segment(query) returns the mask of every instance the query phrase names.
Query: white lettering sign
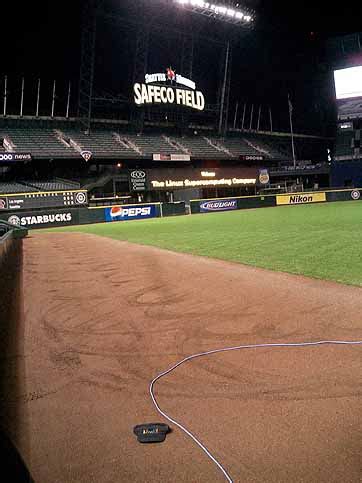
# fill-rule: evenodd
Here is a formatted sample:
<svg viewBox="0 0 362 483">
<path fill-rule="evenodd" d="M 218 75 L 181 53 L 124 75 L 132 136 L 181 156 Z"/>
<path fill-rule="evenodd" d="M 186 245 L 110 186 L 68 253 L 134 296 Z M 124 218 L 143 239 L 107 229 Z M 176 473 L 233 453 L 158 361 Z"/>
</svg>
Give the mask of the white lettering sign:
<svg viewBox="0 0 362 483">
<path fill-rule="evenodd" d="M 154 180 L 150 181 L 152 187 L 157 189 L 158 188 L 164 188 L 166 187 L 171 188 L 196 187 L 217 186 L 221 186 L 256 185 L 256 178 L 223 178 L 221 179 L 212 179 L 192 180 L 188 179 L 180 180 L 176 180 L 168 179 L 164 181 Z"/>
<path fill-rule="evenodd" d="M 137 83 L 134 86 L 134 100 L 136 105 L 140 106 L 144 104 L 175 104 L 175 100 L 178 105 L 186 106 L 201 111 L 205 108 L 205 100 L 203 94 L 199 91 L 193 91 L 165 86 L 150 85 Z"/>
<path fill-rule="evenodd" d="M 157 73 L 153 74 L 146 74 L 145 77 L 145 83 L 148 84 L 150 83 L 165 82 L 167 81 L 167 77 L 165 73 Z M 196 86 L 195 82 L 179 74 L 176 74 L 175 79 L 176 83 L 182 85 L 183 85 L 195 91 L 196 87 Z"/>
</svg>

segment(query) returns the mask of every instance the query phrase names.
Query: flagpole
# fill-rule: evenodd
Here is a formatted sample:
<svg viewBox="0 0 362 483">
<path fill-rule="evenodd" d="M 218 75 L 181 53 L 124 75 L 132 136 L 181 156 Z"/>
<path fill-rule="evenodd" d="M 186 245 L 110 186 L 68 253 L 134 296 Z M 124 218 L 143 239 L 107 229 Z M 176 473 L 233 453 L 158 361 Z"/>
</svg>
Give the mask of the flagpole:
<svg viewBox="0 0 362 483">
<path fill-rule="evenodd" d="M 21 95 L 20 116 L 21 118 L 23 115 L 23 111 L 24 95 L 24 91 L 25 81 L 23 76 L 22 80 Z"/>
<path fill-rule="evenodd" d="M 52 105 L 51 116 L 52 117 L 54 117 L 55 99 L 56 85 L 56 80 L 54 80 L 53 87 Z"/>
<path fill-rule="evenodd" d="M 235 111 L 234 122 L 233 127 L 235 130 L 236 126 L 237 116 L 239 104 L 239 102 L 236 103 Z"/>
<path fill-rule="evenodd" d="M 39 108 L 40 92 L 40 88 L 41 82 L 39 77 L 38 82 L 37 96 L 36 113 L 36 117 L 40 116 L 39 115 Z"/>
<path fill-rule="evenodd" d="M 259 107 L 258 118 L 257 127 L 257 131 L 259 131 L 260 125 L 261 109 L 261 104 Z"/>
<path fill-rule="evenodd" d="M 291 135 L 292 151 L 294 167 L 295 170 L 296 168 L 296 160 L 295 156 L 294 139 L 293 127 L 292 120 L 292 111 L 293 109 L 292 104 L 290 100 L 289 93 L 288 96 L 288 103 L 289 111 L 290 127 Z"/>
<path fill-rule="evenodd" d="M 71 82 L 69 82 L 68 91 L 67 105 L 66 112 L 66 118 L 69 118 L 69 109 L 70 103 L 71 87 Z"/>
<path fill-rule="evenodd" d="M 251 110 L 250 121 L 249 130 L 253 129 L 252 128 L 252 124 L 253 116 L 254 105 L 252 104 Z"/>
<path fill-rule="evenodd" d="M 269 111 L 270 125 L 270 132 L 273 132 L 273 127 L 272 118 L 272 114 L 271 107 L 269 107 Z"/>
<path fill-rule="evenodd" d="M 4 118 L 7 114 L 7 75 L 5 75 L 4 82 L 4 99 L 3 112 Z"/>
<path fill-rule="evenodd" d="M 242 123 L 241 130 L 244 130 L 245 112 L 246 114 L 246 103 L 244 103 L 244 107 L 242 119 Z"/>
</svg>

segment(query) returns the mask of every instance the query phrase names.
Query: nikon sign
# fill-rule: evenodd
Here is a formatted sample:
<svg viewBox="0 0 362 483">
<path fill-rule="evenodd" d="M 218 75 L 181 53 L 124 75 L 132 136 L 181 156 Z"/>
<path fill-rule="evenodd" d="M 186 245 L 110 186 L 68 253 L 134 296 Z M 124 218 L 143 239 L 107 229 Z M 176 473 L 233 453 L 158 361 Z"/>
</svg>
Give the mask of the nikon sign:
<svg viewBox="0 0 362 483">
<path fill-rule="evenodd" d="M 205 104 L 204 95 L 199 91 L 189 90 L 167 86 L 163 86 L 139 83 L 135 83 L 134 86 L 134 101 L 137 106 L 147 105 L 151 104 L 156 105 L 176 105 L 189 107 L 200 111 L 204 110 Z"/>
<path fill-rule="evenodd" d="M 320 202 L 326 202 L 326 193 L 322 192 L 318 192 L 316 193 L 302 193 L 290 195 L 277 195 L 276 198 L 277 205 L 289 205 L 304 204 Z"/>
</svg>

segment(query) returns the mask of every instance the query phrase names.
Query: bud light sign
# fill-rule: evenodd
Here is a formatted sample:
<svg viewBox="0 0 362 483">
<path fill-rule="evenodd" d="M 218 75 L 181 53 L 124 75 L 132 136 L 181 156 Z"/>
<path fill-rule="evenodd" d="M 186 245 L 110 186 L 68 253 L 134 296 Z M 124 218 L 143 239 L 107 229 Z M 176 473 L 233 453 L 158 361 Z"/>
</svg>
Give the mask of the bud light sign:
<svg viewBox="0 0 362 483">
<path fill-rule="evenodd" d="M 205 212 L 225 211 L 238 209 L 237 208 L 237 200 L 235 199 L 228 199 L 224 200 L 212 200 L 204 201 L 200 203 L 200 212 L 204 213 Z"/>
<path fill-rule="evenodd" d="M 122 221 L 138 219 L 151 218 L 156 217 L 157 215 L 156 205 L 152 204 L 148 205 L 132 205 L 114 206 L 110 208 L 105 208 L 105 217 L 106 221 L 110 222 L 117 221 Z"/>
</svg>

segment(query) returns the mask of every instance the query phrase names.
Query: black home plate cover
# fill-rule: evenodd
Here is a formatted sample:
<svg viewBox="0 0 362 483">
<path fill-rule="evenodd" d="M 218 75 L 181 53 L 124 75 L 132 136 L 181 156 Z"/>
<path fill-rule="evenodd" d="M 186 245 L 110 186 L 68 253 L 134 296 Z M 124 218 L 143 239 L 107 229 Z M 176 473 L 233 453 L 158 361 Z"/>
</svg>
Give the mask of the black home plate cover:
<svg viewBox="0 0 362 483">
<path fill-rule="evenodd" d="M 142 443 L 151 443 L 162 442 L 166 439 L 166 434 L 171 430 L 167 424 L 159 423 L 144 423 L 146 424 L 141 424 L 134 427 L 134 432 L 137 436 L 138 441 Z"/>
</svg>

